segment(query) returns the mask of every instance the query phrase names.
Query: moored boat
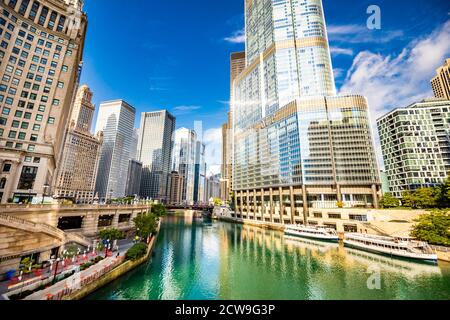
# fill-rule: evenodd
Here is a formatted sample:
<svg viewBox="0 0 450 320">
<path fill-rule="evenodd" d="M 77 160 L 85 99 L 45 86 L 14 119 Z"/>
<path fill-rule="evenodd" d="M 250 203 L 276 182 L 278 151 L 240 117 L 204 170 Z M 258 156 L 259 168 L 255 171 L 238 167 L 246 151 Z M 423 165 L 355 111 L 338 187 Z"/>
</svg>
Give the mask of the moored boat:
<svg viewBox="0 0 450 320">
<path fill-rule="evenodd" d="M 346 233 L 344 241 L 345 246 L 366 251 L 397 257 L 436 263 L 438 259 L 437 256 L 426 242 L 416 241 L 408 237 L 391 237 L 354 233 Z"/>
<path fill-rule="evenodd" d="M 332 229 L 325 228 L 321 228 L 314 226 L 290 225 L 285 228 L 284 232 L 286 236 L 292 236 L 313 239 L 325 241 L 338 242 L 339 238 L 336 231 Z"/>
</svg>

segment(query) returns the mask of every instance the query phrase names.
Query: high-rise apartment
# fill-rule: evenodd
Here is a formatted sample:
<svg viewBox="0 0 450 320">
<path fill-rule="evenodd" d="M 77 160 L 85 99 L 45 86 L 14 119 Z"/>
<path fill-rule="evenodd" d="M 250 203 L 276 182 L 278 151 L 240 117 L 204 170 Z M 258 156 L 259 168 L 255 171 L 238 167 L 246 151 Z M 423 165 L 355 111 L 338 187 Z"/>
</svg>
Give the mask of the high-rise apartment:
<svg viewBox="0 0 450 320">
<path fill-rule="evenodd" d="M 245 4 L 246 68 L 234 79 L 232 104 L 233 116 L 233 186 L 237 215 L 244 218 L 285 223 L 305 223 L 313 210 L 343 207 L 378 207 L 379 192 L 381 184 L 373 144 L 367 101 L 363 96 L 336 96 L 330 53 L 322 4 L 321 0 L 282 0 L 278 1 L 264 0 L 246 0 Z"/>
<path fill-rule="evenodd" d="M 231 54 L 230 59 L 230 110 L 228 114 L 228 121 L 222 127 L 222 147 L 221 186 L 221 199 L 227 202 L 230 198 L 232 187 L 232 174 L 233 152 L 232 148 L 233 144 L 233 136 L 232 132 L 233 126 L 233 116 L 232 103 L 234 94 L 233 93 L 234 87 L 233 85 L 234 81 L 245 68 L 246 63 L 245 56 L 245 52 L 237 52 Z"/>
<path fill-rule="evenodd" d="M 168 203 L 178 205 L 183 203 L 182 197 L 183 193 L 184 185 L 184 177 L 177 172 L 173 171 L 170 176 L 169 193 L 169 198 Z"/>
<path fill-rule="evenodd" d="M 141 197 L 167 202 L 169 191 L 169 180 L 171 171 L 171 163 L 173 143 L 173 135 L 175 130 L 176 118 L 166 110 L 146 112 L 141 114 L 141 118 L 138 147 L 137 148 L 137 160 L 143 163 L 140 193 Z"/>
<path fill-rule="evenodd" d="M 95 107 L 92 102 L 93 95 L 88 86 L 84 85 L 78 89 L 69 120 L 69 127 L 67 131 L 61 160 L 57 176 L 54 193 L 57 197 L 71 199 L 76 203 L 93 203 L 95 196 L 95 184 L 96 180 L 101 147 L 103 138 L 101 132 L 95 136 L 90 133 Z"/>
<path fill-rule="evenodd" d="M 445 99 L 450 100 L 450 58 L 447 58 L 443 66 L 439 67 L 436 71 L 436 75 L 431 81 L 433 91 L 436 98 L 441 98 Z"/>
<path fill-rule="evenodd" d="M 391 193 L 396 197 L 401 198 L 406 191 L 414 191 L 419 188 L 436 186 L 442 183 L 450 173 L 450 101 L 445 99 L 427 99 L 403 108 L 395 109 L 382 117 L 377 121 L 385 167 L 385 172 L 387 176 Z"/>
<path fill-rule="evenodd" d="M 0 27 L 0 173 L 2 181 L 0 185 L 0 196 L 2 204 L 9 200 L 22 203 L 52 192 L 51 188 L 56 180 L 56 168 L 60 165 L 62 149 L 74 95 L 77 89 L 86 31 L 87 19 L 82 9 L 83 0 L 0 0 Z"/>
<path fill-rule="evenodd" d="M 98 194 L 99 200 L 102 202 L 112 198 L 119 198 L 125 196 L 127 178 L 128 172 L 129 160 L 133 158 L 132 153 L 133 133 L 135 118 L 135 108 L 122 100 L 116 100 L 100 103 L 95 132 L 103 132 L 103 141 L 95 190 Z"/>
</svg>

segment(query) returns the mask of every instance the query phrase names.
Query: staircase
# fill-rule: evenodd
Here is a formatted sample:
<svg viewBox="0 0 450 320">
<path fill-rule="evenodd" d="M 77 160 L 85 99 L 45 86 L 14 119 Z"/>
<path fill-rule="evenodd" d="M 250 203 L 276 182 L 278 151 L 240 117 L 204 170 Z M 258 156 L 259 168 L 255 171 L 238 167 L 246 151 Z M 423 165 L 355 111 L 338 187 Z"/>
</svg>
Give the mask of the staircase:
<svg viewBox="0 0 450 320">
<path fill-rule="evenodd" d="M 62 245 L 69 242 L 73 242 L 81 245 L 86 247 L 91 245 L 91 241 L 87 238 L 79 234 L 75 233 L 67 233 L 55 227 L 42 223 L 37 223 L 16 217 L 2 214 L 0 214 L 0 225 L 2 225 L 10 228 L 22 230 L 27 232 L 38 233 L 42 233 L 48 235 L 53 238 L 57 239 Z"/>
</svg>

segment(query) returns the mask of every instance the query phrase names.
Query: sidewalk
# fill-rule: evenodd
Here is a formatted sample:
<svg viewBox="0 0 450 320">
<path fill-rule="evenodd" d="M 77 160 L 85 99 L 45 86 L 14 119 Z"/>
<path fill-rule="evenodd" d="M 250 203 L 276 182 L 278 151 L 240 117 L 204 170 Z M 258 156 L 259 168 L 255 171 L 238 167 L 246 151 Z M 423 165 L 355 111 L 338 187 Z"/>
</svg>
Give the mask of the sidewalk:
<svg viewBox="0 0 450 320">
<path fill-rule="evenodd" d="M 40 270 L 37 272 L 33 272 L 29 275 L 23 275 L 22 281 L 18 281 L 18 276 L 14 277 L 13 280 L 5 281 L 0 282 L 0 299 L 3 299 L 2 295 L 15 290 L 26 291 L 28 286 L 30 286 L 38 282 L 42 282 L 51 279 L 55 276 L 55 264 L 50 272 L 49 268 Z M 60 262 L 56 274 L 59 275 L 62 273 L 69 273 L 79 268 L 83 264 L 89 262 L 93 258 L 97 256 L 105 257 L 105 251 L 100 251 L 94 256 L 92 253 L 88 254 L 86 258 L 83 258 L 83 255 L 79 255 L 73 263 L 71 259 L 67 259 L 64 268 Z M 119 256 L 124 257 L 129 248 L 131 248 L 134 244 L 133 240 L 129 239 L 119 240 L 117 244 L 119 248 Z M 97 265 L 106 265 L 105 260 L 110 260 L 116 257 L 118 252 L 116 251 L 111 253 L 111 258 L 106 259 L 84 271 L 94 270 Z M 65 284 L 68 279 L 60 281 Z"/>
</svg>

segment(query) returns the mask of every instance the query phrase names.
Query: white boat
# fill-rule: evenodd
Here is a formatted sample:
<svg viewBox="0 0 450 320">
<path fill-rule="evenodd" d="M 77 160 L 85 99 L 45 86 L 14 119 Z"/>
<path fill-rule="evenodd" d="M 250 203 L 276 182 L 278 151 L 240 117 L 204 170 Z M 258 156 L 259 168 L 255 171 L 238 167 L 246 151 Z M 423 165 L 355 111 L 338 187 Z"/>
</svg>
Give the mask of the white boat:
<svg viewBox="0 0 450 320">
<path fill-rule="evenodd" d="M 391 237 L 354 233 L 346 233 L 344 241 L 345 246 L 366 251 L 398 257 L 416 260 L 428 261 L 433 262 L 437 262 L 437 256 L 428 244 L 425 242 L 416 241 L 408 237 Z"/>
<path fill-rule="evenodd" d="M 284 233 L 287 236 L 292 236 L 313 239 L 325 241 L 338 242 L 339 238 L 336 231 L 332 229 L 326 228 L 321 228 L 314 226 L 290 225 L 285 228 Z"/>
</svg>

